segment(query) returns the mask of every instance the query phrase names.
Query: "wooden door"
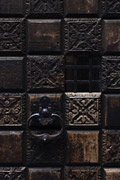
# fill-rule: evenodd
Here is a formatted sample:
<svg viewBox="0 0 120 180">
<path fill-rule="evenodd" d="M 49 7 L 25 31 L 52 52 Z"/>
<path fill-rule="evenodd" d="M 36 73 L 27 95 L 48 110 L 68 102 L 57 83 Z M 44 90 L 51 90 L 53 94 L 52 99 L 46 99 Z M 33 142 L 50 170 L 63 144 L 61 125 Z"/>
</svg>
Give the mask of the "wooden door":
<svg viewBox="0 0 120 180">
<path fill-rule="evenodd" d="M 120 180 L 120 77 L 120 4 L 119 0 L 0 0 L 0 180 Z"/>
</svg>

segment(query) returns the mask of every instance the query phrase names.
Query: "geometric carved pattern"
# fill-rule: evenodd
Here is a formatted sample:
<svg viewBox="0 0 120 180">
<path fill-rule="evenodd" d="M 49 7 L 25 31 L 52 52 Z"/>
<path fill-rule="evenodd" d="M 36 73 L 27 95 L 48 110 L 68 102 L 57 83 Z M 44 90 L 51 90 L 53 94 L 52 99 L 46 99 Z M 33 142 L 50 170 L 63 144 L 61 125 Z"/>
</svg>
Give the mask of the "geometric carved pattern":
<svg viewBox="0 0 120 180">
<path fill-rule="evenodd" d="M 94 167 L 65 167 L 65 180 L 99 180 L 101 179 L 101 175 L 100 168 Z"/>
<path fill-rule="evenodd" d="M 29 90 L 32 89 L 39 89 L 43 88 L 56 89 L 64 89 L 64 80 L 63 63 L 63 58 L 60 56 L 30 56 L 28 57 L 27 66 L 27 83 L 28 81 L 27 87 Z"/>
<path fill-rule="evenodd" d="M 96 52 L 101 51 L 101 20 L 99 19 L 88 19 L 84 18 L 86 19 L 65 19 L 65 51 L 92 51 Z"/>
<path fill-rule="evenodd" d="M 66 93 L 66 108 L 65 106 L 66 114 L 66 125 L 71 126 L 96 126 L 100 124 L 101 115 L 100 112 L 100 93 L 88 93 L 84 94 L 80 93 Z"/>
<path fill-rule="evenodd" d="M 120 178 L 120 168 L 105 168 L 104 171 L 104 180 L 119 180 Z"/>
<path fill-rule="evenodd" d="M 25 103 L 25 99 L 24 95 L 18 94 L 0 94 L 0 126 L 22 126 L 24 124 L 25 118 L 25 108 L 26 104 Z"/>
<path fill-rule="evenodd" d="M 120 15 L 120 1 L 118 0 L 102 0 L 101 2 L 101 6 L 102 14 L 105 15 L 109 15 L 109 14 L 113 16 L 116 15 Z"/>
<path fill-rule="evenodd" d="M 24 167 L 11 167 L 13 168 L 9 167 L 4 167 L 6 168 L 0 168 L 0 179 L 3 180 L 25 180 L 25 172 L 26 174 L 25 169 Z"/>
<path fill-rule="evenodd" d="M 105 90 L 120 90 L 120 56 L 117 57 L 113 56 L 112 57 L 108 56 L 109 57 L 103 57 L 102 64 L 102 88 L 103 92 Z"/>
<path fill-rule="evenodd" d="M 120 165 L 120 131 L 115 131 L 107 130 L 103 132 L 103 144 L 102 149 L 103 155 L 102 153 L 103 163 L 105 165 L 112 165 L 110 164 L 116 165 Z"/>
<path fill-rule="evenodd" d="M 1 38 L 0 45 L 0 51 L 9 52 L 24 52 L 25 48 L 24 45 L 24 38 L 25 40 L 24 33 L 24 25 L 22 19 L 14 19 L 10 18 L 12 19 L 0 19 L 0 40 Z"/>
<path fill-rule="evenodd" d="M 36 13 L 40 14 L 44 13 L 42 14 L 53 14 L 51 13 L 55 14 L 59 14 L 57 13 L 61 14 L 63 11 L 63 1 L 61 0 L 30 0 L 30 9 L 31 13 L 35 13 L 36 15 Z"/>
</svg>

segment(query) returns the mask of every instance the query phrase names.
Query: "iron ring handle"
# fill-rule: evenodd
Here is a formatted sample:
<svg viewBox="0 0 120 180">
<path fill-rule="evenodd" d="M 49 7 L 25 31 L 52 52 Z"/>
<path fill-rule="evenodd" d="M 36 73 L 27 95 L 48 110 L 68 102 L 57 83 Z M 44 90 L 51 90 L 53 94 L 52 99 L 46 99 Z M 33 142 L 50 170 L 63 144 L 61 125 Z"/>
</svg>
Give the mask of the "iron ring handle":
<svg viewBox="0 0 120 180">
<path fill-rule="evenodd" d="M 32 137 L 37 138 L 40 140 L 46 141 L 49 140 L 47 141 L 52 140 L 60 136 L 62 133 L 64 129 L 63 120 L 61 117 L 61 116 L 58 115 L 53 113 L 51 114 L 51 118 L 55 117 L 59 118 L 61 127 L 61 129 L 58 133 L 54 134 L 51 135 L 46 133 L 40 134 L 35 134 L 31 129 L 30 131 L 29 124 L 30 122 L 33 118 L 38 117 L 40 118 L 40 114 L 38 113 L 36 113 L 32 115 L 28 118 L 27 123 L 27 129 L 29 133 Z"/>
</svg>

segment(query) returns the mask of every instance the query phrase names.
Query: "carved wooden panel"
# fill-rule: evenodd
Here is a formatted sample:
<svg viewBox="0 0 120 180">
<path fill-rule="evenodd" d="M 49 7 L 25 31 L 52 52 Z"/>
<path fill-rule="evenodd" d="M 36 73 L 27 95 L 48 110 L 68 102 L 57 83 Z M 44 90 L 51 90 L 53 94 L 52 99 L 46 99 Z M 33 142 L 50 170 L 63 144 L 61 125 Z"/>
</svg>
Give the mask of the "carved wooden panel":
<svg viewBox="0 0 120 180">
<path fill-rule="evenodd" d="M 14 18 L 9 19 L 7 18 L 3 18 L 5 19 L 0 19 L 0 39 L 1 37 L 0 46 L 0 52 L 22 52 L 22 54 L 25 50 L 25 35 L 24 31 L 25 27 L 24 24 L 23 19 L 17 19 L 19 18 L 13 19 Z"/>
<path fill-rule="evenodd" d="M 25 180 L 25 176 L 26 172 L 25 173 L 26 169 L 23 167 L 2 167 L 4 168 L 0 168 L 0 179 L 3 180 Z"/>
<path fill-rule="evenodd" d="M 40 52 L 47 51 L 45 52 L 50 51 L 55 52 L 53 51 L 59 52 L 61 49 L 61 31 L 60 33 L 61 25 L 61 21 L 59 20 L 35 20 L 31 19 L 33 20 L 28 20 L 28 51 L 31 52 L 37 52 L 42 51 Z"/>
<path fill-rule="evenodd" d="M 0 90 L 22 90 L 23 88 L 23 57 L 0 57 Z"/>
<path fill-rule="evenodd" d="M 65 109 L 66 113 L 65 112 L 66 120 L 66 125 L 69 126 L 73 126 L 71 127 L 78 126 L 97 126 L 99 125 L 101 120 L 100 107 L 100 93 L 88 93 L 84 94 L 80 93 L 66 93 Z"/>
<path fill-rule="evenodd" d="M 118 56 L 109 56 L 105 57 L 104 55 L 102 62 L 102 89 L 103 91 L 107 90 L 105 91 L 110 90 L 119 90 L 120 88 L 120 57 Z"/>
<path fill-rule="evenodd" d="M 17 93 L 15 94 L 0 94 L 0 126 L 21 126 L 25 124 L 25 120 L 26 116 L 25 117 L 26 111 L 25 112 L 26 108 L 25 96 L 21 94 L 17 94 Z"/>
<path fill-rule="evenodd" d="M 24 4 L 25 0 L 9 0 L 11 1 L 7 0 L 2 1 L 4 0 L 0 0 L 0 14 L 4 15 L 7 14 L 14 14 L 23 15 L 25 10 L 24 7 L 25 9 L 25 2 Z"/>
<path fill-rule="evenodd" d="M 113 128 L 112 127 L 116 128 L 120 127 L 120 119 L 119 121 L 120 113 L 120 95 L 114 94 L 104 94 L 103 99 L 104 106 L 103 107 L 103 111 L 105 126 L 111 128 L 109 127 Z"/>
<path fill-rule="evenodd" d="M 102 0 L 101 3 L 101 10 L 103 11 L 101 11 L 103 15 L 107 16 L 116 17 L 114 16 L 119 16 L 120 14 L 120 1 L 116 0 Z"/>
<path fill-rule="evenodd" d="M 67 15 L 70 14 L 74 15 L 75 14 L 97 14 L 98 12 L 98 0 L 83 0 L 81 1 L 77 0 L 71 1 L 73 0 L 65 0 L 65 10 Z"/>
<path fill-rule="evenodd" d="M 103 23 L 103 37 L 102 35 L 103 39 L 103 51 L 106 53 L 111 53 L 120 52 L 120 20 L 104 20 Z"/>
<path fill-rule="evenodd" d="M 104 171 L 104 179 L 107 180 L 119 180 L 120 178 L 120 168 L 105 168 Z"/>
<path fill-rule="evenodd" d="M 93 180 L 100 180 L 101 178 L 100 168 L 96 167 L 87 167 L 89 166 L 85 167 L 73 167 L 69 166 L 71 167 L 65 167 L 65 180 L 74 180 L 72 179 L 76 180 L 80 179 L 81 180 L 88 180 L 86 179 Z"/>
<path fill-rule="evenodd" d="M 89 19 L 83 18 L 85 19 L 65 19 L 65 28 L 64 26 L 65 34 L 64 40 L 65 42 L 65 50 L 66 52 L 71 51 L 80 51 L 97 52 L 101 51 L 101 23 L 100 19 L 94 19 L 96 18 Z"/>
<path fill-rule="evenodd" d="M 120 180 L 120 125 L 120 64 L 120 4 L 119 0 L 0 0 L 0 180 Z M 56 138 L 49 141 L 47 135 L 56 135 L 62 129 L 62 125 L 64 130 L 61 135 Z M 37 135 L 44 134 L 40 139 L 33 137 L 31 132 Z M 26 120 L 32 115 L 36 113 L 40 113 L 33 117 L 31 121 Z M 59 114 L 53 116 L 52 113 Z"/>
<path fill-rule="evenodd" d="M 30 0 L 30 12 L 33 14 L 42 14 L 40 15 L 46 14 L 50 14 L 48 15 L 54 14 L 54 15 L 56 14 L 61 15 L 63 12 L 63 0 L 45 0 L 47 1 L 43 0 L 39 0 L 33 1 L 35 0 Z"/>
<path fill-rule="evenodd" d="M 59 168 L 30 168 L 29 171 L 29 180 L 41 180 L 39 179 L 48 180 L 48 179 L 51 180 L 60 180 L 61 178 L 61 169 Z"/>
<path fill-rule="evenodd" d="M 102 156 L 103 164 L 106 165 L 120 165 L 120 157 L 119 159 L 120 155 L 120 131 L 118 130 L 119 131 L 115 130 L 107 130 L 103 132 L 102 147 Z"/>
<path fill-rule="evenodd" d="M 22 145 L 23 133 L 22 131 L 0 131 L 0 163 L 23 163 L 23 149 Z"/>
<path fill-rule="evenodd" d="M 64 89 L 64 80 L 63 61 L 63 57 L 61 56 L 29 56 L 27 62 L 27 87 L 29 90 L 36 89 L 48 89 L 46 88 L 53 89 Z"/>
<path fill-rule="evenodd" d="M 67 162 L 71 164 L 72 163 L 82 164 L 83 163 L 98 163 L 99 161 L 99 131 L 67 131 Z"/>
</svg>

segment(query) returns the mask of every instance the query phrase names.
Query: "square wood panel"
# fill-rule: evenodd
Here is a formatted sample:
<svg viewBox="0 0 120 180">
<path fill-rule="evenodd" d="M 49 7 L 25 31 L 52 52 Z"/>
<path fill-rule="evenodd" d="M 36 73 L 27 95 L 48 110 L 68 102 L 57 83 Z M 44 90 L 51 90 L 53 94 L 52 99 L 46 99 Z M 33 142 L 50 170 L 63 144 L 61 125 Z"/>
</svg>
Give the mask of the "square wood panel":
<svg viewBox="0 0 120 180">
<path fill-rule="evenodd" d="M 65 0 L 65 9 L 66 15 L 72 14 L 70 15 L 79 14 L 97 14 L 98 12 L 98 0 L 83 0 L 81 1 L 77 0 L 71 1 L 73 0 Z"/>
<path fill-rule="evenodd" d="M 103 97 L 103 117 L 104 123 L 107 128 L 119 128 L 120 126 L 120 118 L 119 120 L 120 114 L 120 95 L 114 94 L 104 94 Z"/>
<path fill-rule="evenodd" d="M 48 180 L 48 179 L 51 180 L 60 180 L 61 178 L 61 169 L 59 168 L 30 168 L 29 171 L 29 180 L 41 180 L 39 179 Z"/>
<path fill-rule="evenodd" d="M 23 90 L 23 85 L 24 87 L 23 82 L 24 77 L 23 74 L 23 57 L 0 57 L 0 90 Z"/>
<path fill-rule="evenodd" d="M 89 166 L 83 167 L 77 167 L 79 166 L 75 167 L 76 166 L 72 167 L 71 166 L 69 167 L 65 167 L 65 180 L 74 180 L 72 179 L 76 180 L 80 179 L 81 180 L 85 180 L 89 179 L 90 180 L 95 180 L 93 179 L 99 180 L 101 179 L 101 175 L 100 168 L 98 167 L 87 167 Z"/>
<path fill-rule="evenodd" d="M 40 19 L 42 20 L 37 20 L 29 19 L 28 22 L 28 51 L 31 52 L 45 52 L 43 51 L 50 52 L 55 52 L 53 51 L 59 52 L 61 49 L 61 20 L 46 20 Z"/>
<path fill-rule="evenodd" d="M 67 131 L 67 162 L 71 164 L 72 163 L 80 164 L 85 163 L 98 163 L 99 161 L 99 131 Z"/>
<path fill-rule="evenodd" d="M 22 145 L 23 147 L 22 141 L 23 143 L 23 132 L 21 131 L 0 131 L 0 148 L 1 146 L 0 153 L 0 163 L 4 164 L 7 163 L 5 164 L 14 163 L 23 163 L 23 149 Z"/>
<path fill-rule="evenodd" d="M 103 20 L 103 36 L 102 34 L 103 40 L 103 49 L 104 53 L 110 54 L 115 53 L 116 53 L 120 52 L 120 20 Z"/>
<path fill-rule="evenodd" d="M 11 126 L 18 127 L 25 125 L 26 115 L 26 99 L 24 94 L 19 94 L 15 93 L 17 94 L 0 94 L 0 126 L 13 127 Z"/>
<path fill-rule="evenodd" d="M 5 15 L 5 14 L 9 14 L 10 16 L 10 14 L 14 15 L 15 14 L 20 15 L 24 14 L 25 1 L 27 0 L 9 0 L 11 1 L 6 0 L 2 1 L 4 0 L 0 0 L 0 14 Z"/>
</svg>

